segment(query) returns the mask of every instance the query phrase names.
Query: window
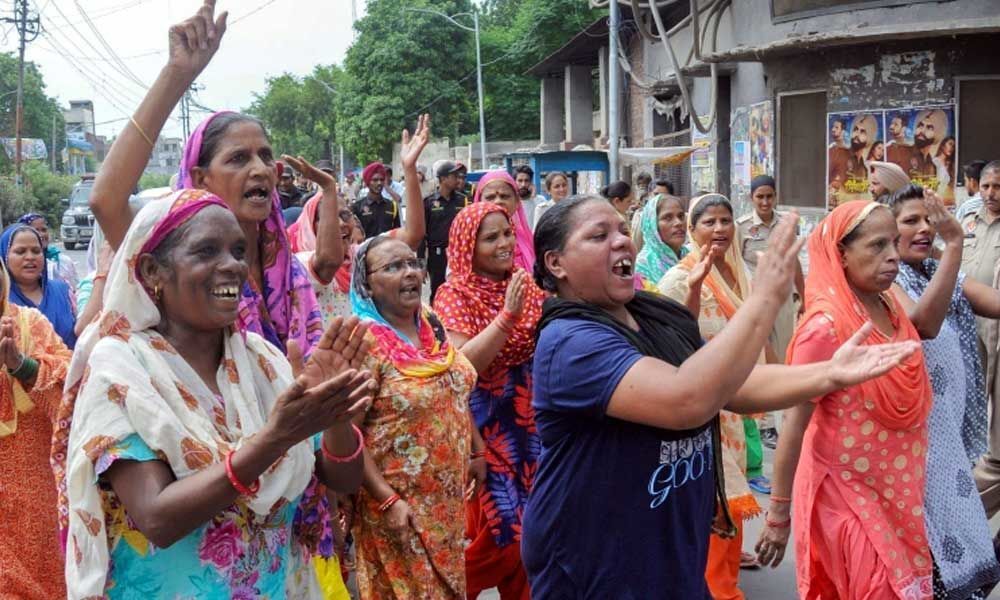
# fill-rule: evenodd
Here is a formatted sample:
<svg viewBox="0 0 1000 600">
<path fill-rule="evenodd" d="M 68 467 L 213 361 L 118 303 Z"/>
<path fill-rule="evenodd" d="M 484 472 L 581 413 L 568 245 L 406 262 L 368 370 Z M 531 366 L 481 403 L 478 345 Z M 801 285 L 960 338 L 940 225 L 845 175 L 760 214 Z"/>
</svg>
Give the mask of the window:
<svg viewBox="0 0 1000 600">
<path fill-rule="evenodd" d="M 825 128 L 827 105 L 825 92 L 820 91 L 778 95 L 778 119 L 777 146 L 778 184 L 781 203 L 789 206 L 825 208 L 826 132 Z"/>
<path fill-rule="evenodd" d="M 771 0 L 772 10 L 772 19 L 776 22 L 788 21 L 818 15 L 862 9 L 898 6 L 923 2 L 939 1 L 937 0 Z"/>
</svg>

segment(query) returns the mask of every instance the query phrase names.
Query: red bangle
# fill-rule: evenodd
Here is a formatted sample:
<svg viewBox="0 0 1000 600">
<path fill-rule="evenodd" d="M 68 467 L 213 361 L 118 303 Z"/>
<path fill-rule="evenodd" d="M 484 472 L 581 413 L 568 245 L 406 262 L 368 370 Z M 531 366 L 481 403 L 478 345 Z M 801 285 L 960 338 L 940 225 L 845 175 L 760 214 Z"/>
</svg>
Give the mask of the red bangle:
<svg viewBox="0 0 1000 600">
<path fill-rule="evenodd" d="M 472 453 L 469 457 L 473 459 L 484 458 L 486 457 L 486 451 L 484 450 L 480 450 L 482 451 L 477 451 Z"/>
<path fill-rule="evenodd" d="M 325 443 L 325 439 L 322 440 L 321 447 L 322 456 L 326 459 L 334 463 L 346 463 L 355 460 L 362 452 L 364 448 L 364 439 L 363 434 L 357 426 L 352 424 L 352 427 L 356 435 L 357 443 L 357 448 L 353 453 L 347 456 L 337 456 L 331 453 L 327 448 Z"/>
<path fill-rule="evenodd" d="M 766 526 L 778 529 L 782 529 L 789 528 L 791 524 L 791 518 L 781 522 L 772 521 L 768 515 L 765 519 Z"/>
<path fill-rule="evenodd" d="M 231 484 L 240 495 L 252 497 L 256 495 L 260 488 L 260 483 L 259 478 L 249 487 L 245 485 L 238 479 L 233 470 L 232 464 L 232 460 L 235 450 L 231 450 L 226 456 L 225 465 L 227 476 Z"/>
<path fill-rule="evenodd" d="M 791 504 L 791 498 L 787 497 L 783 497 L 772 495 L 768 498 L 771 502 L 780 503 L 786 503 Z"/>
<path fill-rule="evenodd" d="M 501 317 L 507 322 L 512 324 L 516 322 L 517 318 L 515 315 L 505 308 L 501 311 Z"/>
<path fill-rule="evenodd" d="M 379 507 L 379 512 L 383 513 L 385 512 L 398 501 L 401 499 L 398 494 L 394 493 L 382 502 Z"/>
</svg>

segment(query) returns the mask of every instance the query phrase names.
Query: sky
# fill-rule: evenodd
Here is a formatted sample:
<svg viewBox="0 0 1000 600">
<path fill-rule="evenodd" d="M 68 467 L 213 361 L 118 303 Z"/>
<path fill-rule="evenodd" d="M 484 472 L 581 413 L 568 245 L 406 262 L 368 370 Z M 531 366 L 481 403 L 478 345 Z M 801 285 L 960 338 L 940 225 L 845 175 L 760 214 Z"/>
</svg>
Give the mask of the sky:
<svg viewBox="0 0 1000 600">
<path fill-rule="evenodd" d="M 44 34 L 27 46 L 26 59 L 40 66 L 49 94 L 67 108 L 69 100 L 93 99 L 98 134 L 111 137 L 120 131 L 167 60 L 167 32 L 171 24 L 183 21 L 200 7 L 201 0 L 29 0 L 29 7 L 40 12 Z M 287 72 L 305 76 L 317 64 L 342 63 L 352 39 L 351 0 L 218 0 L 217 12 L 228 9 L 230 26 L 216 56 L 196 82 L 205 88 L 197 93 L 197 101 L 206 108 L 242 110 L 250 105 L 254 92 L 263 92 L 267 78 Z M 17 52 L 17 33 L 9 27 L 0 41 L 0 51 Z M 178 108 L 164 128 L 163 136 L 181 136 Z M 0 2 L 0 16 L 9 16 L 11 1 Z M 207 113 L 192 112 L 192 129 Z M 355 0 L 359 19 L 363 14 L 365 0 Z M 87 24 L 84 14 L 89 18 L 97 33 Z M 108 46 L 123 64 L 117 64 Z"/>
</svg>

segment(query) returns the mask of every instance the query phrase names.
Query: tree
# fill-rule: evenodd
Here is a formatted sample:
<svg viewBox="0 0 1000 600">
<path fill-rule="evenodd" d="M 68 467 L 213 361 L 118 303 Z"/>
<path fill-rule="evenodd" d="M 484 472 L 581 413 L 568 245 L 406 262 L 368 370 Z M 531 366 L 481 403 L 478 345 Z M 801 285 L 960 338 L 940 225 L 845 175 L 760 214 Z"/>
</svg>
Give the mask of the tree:
<svg viewBox="0 0 1000 600">
<path fill-rule="evenodd" d="M 576 34 L 602 15 L 602 11 L 587 8 L 586 3 L 579 0 L 489 0 L 483 5 L 486 13 L 481 21 L 483 62 L 487 64 L 484 70 L 487 132 L 490 139 L 538 139 L 540 125 L 540 81 L 526 71 L 567 42 Z"/>
<path fill-rule="evenodd" d="M 254 94 L 254 101 L 247 111 L 261 119 L 267 127 L 274 146 L 278 152 L 304 156 L 312 160 L 323 158 L 331 159 L 335 142 L 336 117 L 335 104 L 338 92 L 345 78 L 342 70 L 334 65 L 324 66 L 318 65 L 309 76 L 300 78 L 288 73 L 267 80 L 267 89 L 261 94 Z"/>
<path fill-rule="evenodd" d="M 47 96 L 43 77 L 35 64 L 28 61 L 25 66 L 23 101 L 23 115 L 22 136 L 26 138 L 40 138 L 46 140 L 46 147 L 51 144 L 53 121 L 55 124 L 57 157 L 65 144 L 65 123 L 59 103 L 53 98 Z M 10 53 L 0 53 L 0 137 L 12 137 L 16 136 L 15 127 L 16 95 L 18 72 L 18 58 Z M 9 173 L 13 172 L 13 160 L 0 151 L 0 172 Z"/>
<path fill-rule="evenodd" d="M 338 140 L 362 162 L 388 157 L 393 143 L 398 140 L 402 128 L 413 125 L 418 115 L 425 110 L 433 114 L 435 135 L 452 137 L 476 131 L 479 125 L 475 110 L 474 40 L 472 34 L 455 26 L 440 16 L 408 10 L 414 8 L 435 10 L 449 15 L 473 10 L 470 0 L 369 0 L 366 16 L 355 23 L 358 35 L 345 60 L 346 82 L 338 98 L 336 130 Z"/>
</svg>

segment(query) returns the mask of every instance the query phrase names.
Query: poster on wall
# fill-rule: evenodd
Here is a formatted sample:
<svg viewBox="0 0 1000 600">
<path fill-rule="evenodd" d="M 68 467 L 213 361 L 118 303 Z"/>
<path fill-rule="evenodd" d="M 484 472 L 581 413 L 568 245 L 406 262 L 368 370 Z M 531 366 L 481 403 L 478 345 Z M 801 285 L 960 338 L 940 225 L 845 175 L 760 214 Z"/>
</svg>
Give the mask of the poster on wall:
<svg viewBox="0 0 1000 600">
<path fill-rule="evenodd" d="M 749 196 L 750 170 L 749 113 L 749 107 L 735 107 L 732 112 L 730 123 L 731 153 L 730 157 L 731 163 L 730 200 L 738 216 L 744 214 L 750 210 L 749 203 L 744 201 Z"/>
<path fill-rule="evenodd" d="M 714 128 L 707 133 L 701 133 L 696 127 L 692 127 L 692 145 L 694 150 L 691 156 L 691 189 L 694 194 L 702 192 L 718 192 L 716 183 L 715 154 L 712 144 L 714 136 Z M 704 126 L 709 125 L 709 119 L 703 116 L 699 118 Z"/>
<path fill-rule="evenodd" d="M 914 183 L 933 189 L 944 199 L 946 206 L 954 206 L 957 169 L 955 161 L 957 148 L 954 105 L 886 110 L 885 119 L 887 132 L 885 150 L 886 160 L 899 165 Z"/>
<path fill-rule="evenodd" d="M 774 118 L 772 105 L 770 100 L 750 106 L 749 115 L 749 137 L 751 156 L 751 178 L 761 175 L 774 175 L 774 131 L 773 126 Z"/>
<path fill-rule="evenodd" d="M 857 112 L 829 113 L 827 121 L 827 142 L 828 152 L 827 169 L 828 209 L 831 210 L 840 204 L 853 200 L 870 199 L 868 170 L 870 161 L 885 161 L 884 124 L 883 111 L 861 111 Z"/>
</svg>

